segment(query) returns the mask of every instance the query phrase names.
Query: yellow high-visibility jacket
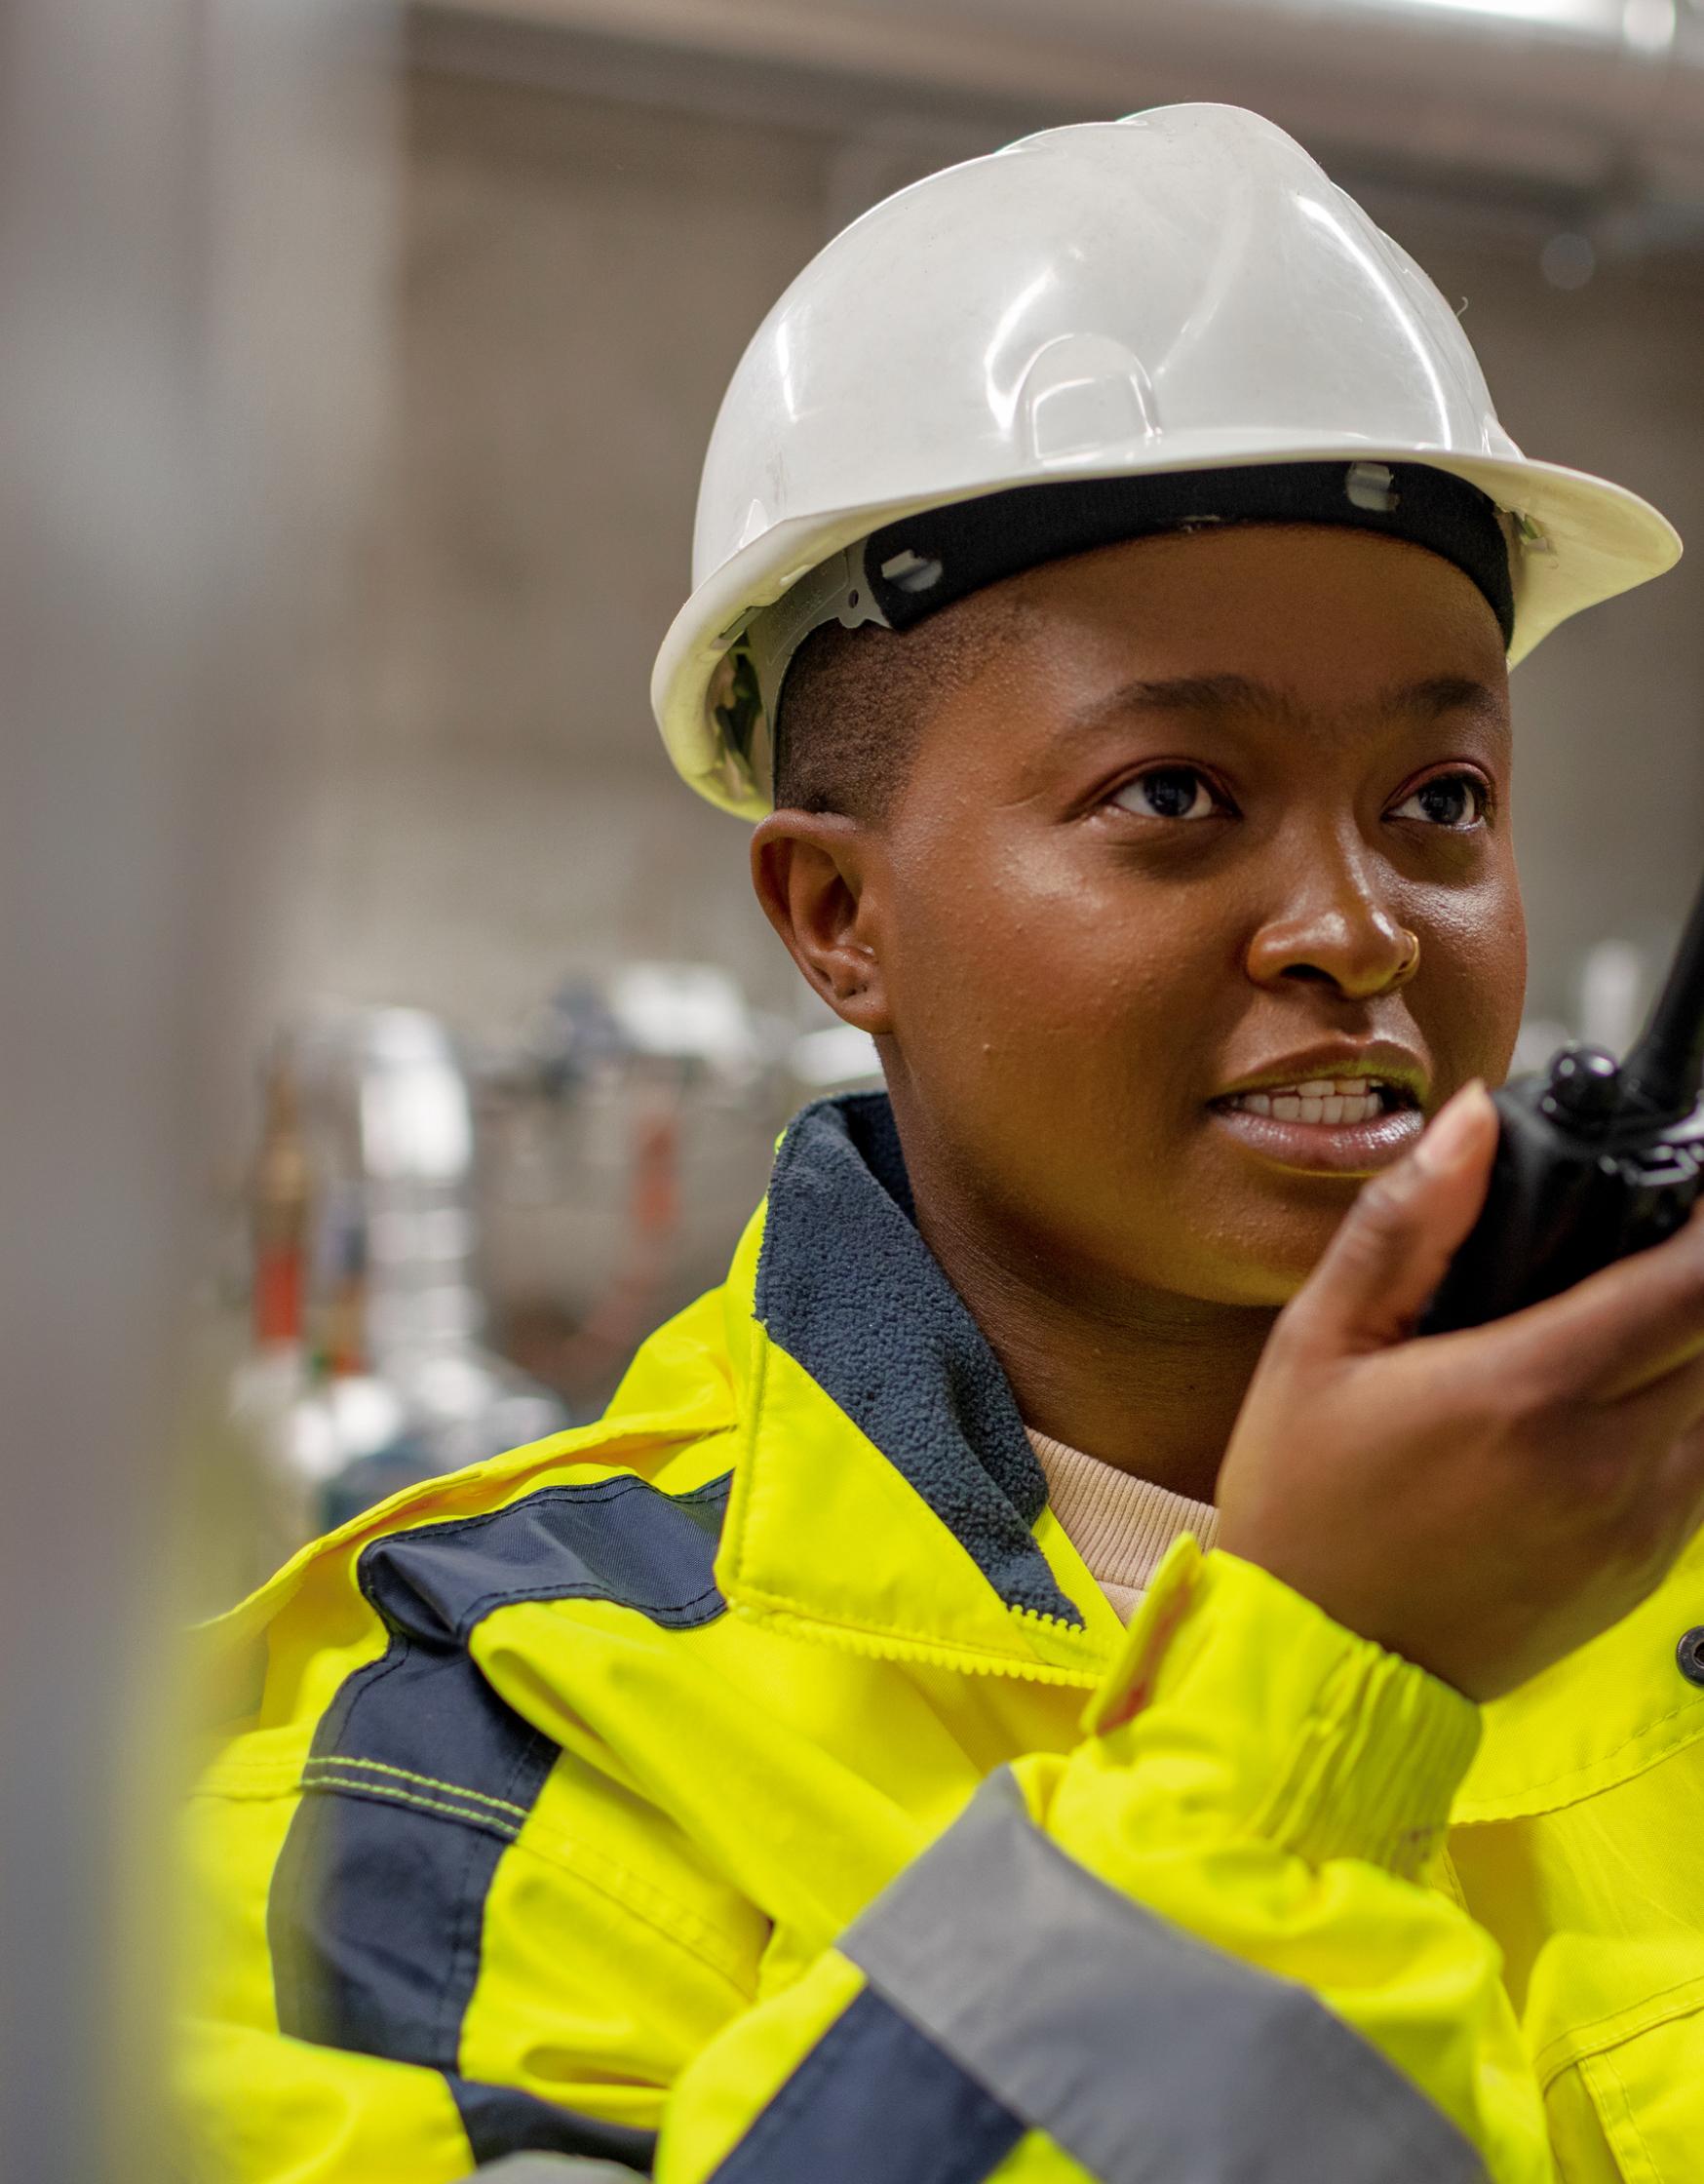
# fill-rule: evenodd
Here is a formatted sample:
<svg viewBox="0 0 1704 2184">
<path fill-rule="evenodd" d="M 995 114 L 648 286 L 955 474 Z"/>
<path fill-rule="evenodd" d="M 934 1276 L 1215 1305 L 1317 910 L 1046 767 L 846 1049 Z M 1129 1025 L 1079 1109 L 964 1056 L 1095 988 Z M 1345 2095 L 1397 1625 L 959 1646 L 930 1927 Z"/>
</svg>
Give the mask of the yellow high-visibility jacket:
<svg viewBox="0 0 1704 2184">
<path fill-rule="evenodd" d="M 653 2174 L 665 2184 L 1448 2184 L 1467 2178 L 1699 2184 L 1704 2155 L 1704 1556 L 1696 1548 L 1635 1615 L 1513 1696 L 1485 1709 L 1352 1633 L 1252 1564 L 1180 1540 L 1126 1633 L 1063 1534 L 994 1357 L 916 1233 L 886 1102 L 868 1096 L 814 1108 L 792 1128 L 727 1283 L 650 1339 L 602 1422 L 404 1494 L 309 1548 L 213 1631 L 233 1730 L 194 1800 L 188 2111 L 209 2184 L 445 2184 L 522 2148 L 545 2153 L 527 2178 Z"/>
</svg>

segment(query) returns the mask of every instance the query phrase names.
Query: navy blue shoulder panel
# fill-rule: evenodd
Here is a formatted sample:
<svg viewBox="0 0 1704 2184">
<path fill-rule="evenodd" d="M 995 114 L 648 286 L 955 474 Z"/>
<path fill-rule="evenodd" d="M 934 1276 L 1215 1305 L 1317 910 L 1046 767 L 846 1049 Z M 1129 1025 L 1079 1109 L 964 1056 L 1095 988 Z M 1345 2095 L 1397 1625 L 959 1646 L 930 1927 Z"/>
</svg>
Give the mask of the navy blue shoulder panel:
<svg viewBox="0 0 1704 2184">
<path fill-rule="evenodd" d="M 464 2015 L 478 1977 L 485 1899 L 498 1861 L 528 1816 L 560 1749 L 510 1708 L 489 1686 L 468 1654 L 468 1637 L 484 1616 L 517 1601 L 585 1598 L 613 1601 L 672 1629 L 707 1623 L 725 1610 L 712 1571 L 731 1480 L 675 1497 L 626 1475 L 585 1485 L 544 1488 L 505 1508 L 384 1537 L 361 1555 L 360 1584 L 392 1635 L 384 1657 L 349 1677 L 322 1720 L 303 1773 L 303 1794 L 274 1874 L 267 1916 L 281 2030 L 299 2038 L 453 2073 Z"/>
<path fill-rule="evenodd" d="M 1032 1536 L 1046 1502 L 1046 1485 L 1008 1383 L 988 1344 L 917 1230 L 898 1134 L 885 1094 L 860 1094 L 818 1103 L 796 1117 L 776 1156 L 756 1282 L 755 1314 L 771 1339 L 810 1375 L 947 1523 L 1005 1601 L 1081 1626 L 1081 1613 L 1060 1587 Z"/>
<path fill-rule="evenodd" d="M 362 1587 L 392 1628 L 428 1643 L 463 1643 L 476 1623 L 497 1607 L 528 1600 L 601 1598 L 632 1608 L 667 1627 L 688 1627 L 714 1618 L 725 1606 L 714 1581 L 713 1565 L 732 1481 L 727 1477 L 675 1498 L 636 1476 L 624 1474 L 583 1485 L 545 1488 L 500 1510 L 381 1538 L 362 1555 Z"/>
</svg>

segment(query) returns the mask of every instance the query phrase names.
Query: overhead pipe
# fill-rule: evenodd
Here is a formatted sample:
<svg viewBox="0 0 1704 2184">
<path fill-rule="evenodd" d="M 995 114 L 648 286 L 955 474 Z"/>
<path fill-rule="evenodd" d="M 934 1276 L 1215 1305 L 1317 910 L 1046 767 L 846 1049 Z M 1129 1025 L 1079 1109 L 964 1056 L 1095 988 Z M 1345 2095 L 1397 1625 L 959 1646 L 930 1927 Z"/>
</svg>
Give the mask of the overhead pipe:
<svg viewBox="0 0 1704 2184">
<path fill-rule="evenodd" d="M 1028 0 L 426 0 L 414 10 L 429 59 L 479 66 L 506 30 L 518 37 L 500 73 L 517 73 L 517 54 L 546 78 L 570 85 L 590 68 L 594 86 L 727 110 L 744 95 L 756 110 L 774 112 L 780 80 L 802 117 L 856 132 L 923 106 L 989 136 L 1179 99 L 1218 98 L 1258 107 L 1356 178 L 1388 174 L 1531 200 L 1532 218 L 1602 225 L 1612 250 L 1692 243 L 1704 218 L 1704 19 L 1695 0 L 1053 0 L 1043 20 Z"/>
</svg>

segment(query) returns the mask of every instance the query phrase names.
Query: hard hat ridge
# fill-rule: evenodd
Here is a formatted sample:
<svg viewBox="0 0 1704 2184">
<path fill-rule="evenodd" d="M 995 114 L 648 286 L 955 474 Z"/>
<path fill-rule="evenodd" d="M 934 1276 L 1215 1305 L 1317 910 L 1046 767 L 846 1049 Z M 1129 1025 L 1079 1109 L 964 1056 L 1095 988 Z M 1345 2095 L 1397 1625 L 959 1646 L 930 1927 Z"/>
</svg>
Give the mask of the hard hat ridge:
<svg viewBox="0 0 1704 2184">
<path fill-rule="evenodd" d="M 754 817 L 769 806 L 769 732 L 786 662 L 823 619 L 902 627 L 971 590 L 1061 554 L 1193 521 L 1348 521 L 1413 537 L 1461 566 L 1494 605 L 1516 661 L 1564 618 L 1670 566 L 1680 543 L 1660 514 L 1624 488 L 1527 458 L 1502 429 L 1457 316 L 1416 264 L 1274 124 L 1230 106 L 1189 105 L 1049 132 L 926 178 L 872 209 L 825 248 L 771 311 L 734 373 L 713 435 L 701 485 L 692 595 L 663 642 L 652 703 L 676 766 L 711 801 Z M 1378 509 L 1380 471 L 1393 480 L 1391 508 Z"/>
</svg>

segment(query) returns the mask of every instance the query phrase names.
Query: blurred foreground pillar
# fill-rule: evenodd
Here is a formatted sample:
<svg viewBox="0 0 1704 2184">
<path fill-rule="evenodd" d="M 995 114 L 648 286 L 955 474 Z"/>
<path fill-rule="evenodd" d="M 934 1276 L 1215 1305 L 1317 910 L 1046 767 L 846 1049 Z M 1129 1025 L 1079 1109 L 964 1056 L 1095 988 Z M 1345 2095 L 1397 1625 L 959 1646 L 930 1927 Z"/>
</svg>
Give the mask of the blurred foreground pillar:
<svg viewBox="0 0 1704 2184">
<path fill-rule="evenodd" d="M 386 263 L 385 10 L 342 0 L 5 0 L 0 13 L 0 2161 L 5 2184 L 137 2184 L 174 2173 L 159 2107 L 169 1948 L 159 1830 L 180 1766 L 166 1674 L 183 1514 L 172 1505 L 188 1403 L 181 1361 L 212 1152 L 235 1143 L 266 970 L 267 909 L 292 805 L 303 670 L 330 611 L 350 490 L 378 392 Z"/>
</svg>

